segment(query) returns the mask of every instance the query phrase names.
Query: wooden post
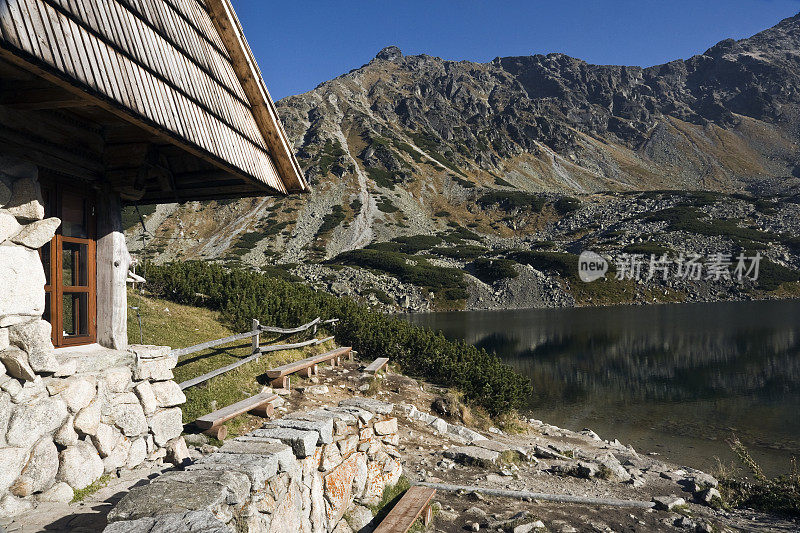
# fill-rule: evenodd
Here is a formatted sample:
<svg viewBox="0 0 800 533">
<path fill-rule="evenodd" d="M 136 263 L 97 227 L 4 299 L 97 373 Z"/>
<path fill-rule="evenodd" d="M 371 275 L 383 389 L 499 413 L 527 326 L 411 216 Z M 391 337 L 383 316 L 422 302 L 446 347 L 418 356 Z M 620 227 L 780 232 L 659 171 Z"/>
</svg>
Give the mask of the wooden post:
<svg viewBox="0 0 800 533">
<path fill-rule="evenodd" d="M 127 304 L 126 281 L 131 258 L 128 252 L 122 227 L 121 214 L 121 202 L 118 194 L 113 192 L 107 184 L 97 197 L 96 290 L 97 296 L 97 342 L 104 347 L 120 350 L 126 350 L 128 345 L 127 330 Z"/>
<path fill-rule="evenodd" d="M 259 328 L 260 324 L 257 319 L 252 319 L 252 331 L 256 333 L 252 338 L 252 354 L 259 352 L 260 342 L 260 330 Z"/>
</svg>

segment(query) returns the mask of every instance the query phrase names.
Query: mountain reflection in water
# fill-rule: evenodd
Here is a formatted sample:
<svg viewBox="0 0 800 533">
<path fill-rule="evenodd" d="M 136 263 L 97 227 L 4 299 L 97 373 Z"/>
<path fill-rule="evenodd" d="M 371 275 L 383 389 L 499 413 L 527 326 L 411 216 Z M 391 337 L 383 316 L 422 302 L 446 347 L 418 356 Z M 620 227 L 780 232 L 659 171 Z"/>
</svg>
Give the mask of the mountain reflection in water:
<svg viewBox="0 0 800 533">
<path fill-rule="evenodd" d="M 752 449 L 753 454 L 769 472 L 786 471 L 791 454 L 800 455 L 800 301 L 764 301 L 568 309 L 438 313 L 409 315 L 410 322 L 442 330 L 449 338 L 462 339 L 496 353 L 505 361 L 530 378 L 536 390 L 529 403 L 530 415 L 553 424 L 578 430 L 588 426 L 606 439 L 616 438 L 639 449 L 661 453 L 674 461 L 704 468 L 713 468 L 716 456 L 728 463 L 733 457 L 723 440 L 734 433 Z"/>
</svg>

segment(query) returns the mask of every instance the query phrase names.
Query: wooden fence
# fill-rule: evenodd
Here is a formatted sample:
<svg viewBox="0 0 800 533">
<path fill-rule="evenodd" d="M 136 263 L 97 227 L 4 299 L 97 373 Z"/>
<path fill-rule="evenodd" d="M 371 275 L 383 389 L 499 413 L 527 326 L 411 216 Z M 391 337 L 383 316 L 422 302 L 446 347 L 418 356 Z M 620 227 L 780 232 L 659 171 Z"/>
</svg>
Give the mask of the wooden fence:
<svg viewBox="0 0 800 533">
<path fill-rule="evenodd" d="M 190 379 L 179 384 L 180 388 L 183 390 L 239 367 L 251 361 L 256 360 L 264 353 L 293 349 L 314 345 L 318 345 L 333 339 L 333 336 L 320 339 L 316 338 L 295 343 L 260 346 L 260 337 L 262 333 L 274 333 L 282 335 L 289 335 L 311 330 L 315 336 L 318 325 L 335 324 L 339 319 L 329 319 L 322 322 L 319 317 L 306 324 L 293 328 L 282 328 L 260 325 L 258 320 L 253 319 L 251 331 L 215 340 L 209 341 L 181 349 L 172 350 L 171 355 L 179 357 L 250 338 L 252 339 L 252 352 L 250 356 L 200 376 Z"/>
</svg>

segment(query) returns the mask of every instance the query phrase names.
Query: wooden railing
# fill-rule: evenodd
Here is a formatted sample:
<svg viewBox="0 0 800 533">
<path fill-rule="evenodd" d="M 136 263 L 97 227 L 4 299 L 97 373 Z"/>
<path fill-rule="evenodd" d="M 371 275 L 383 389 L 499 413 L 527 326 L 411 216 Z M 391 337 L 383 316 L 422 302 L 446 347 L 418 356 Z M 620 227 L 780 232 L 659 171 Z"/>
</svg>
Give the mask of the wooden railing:
<svg viewBox="0 0 800 533">
<path fill-rule="evenodd" d="M 294 343 L 260 346 L 260 337 L 262 333 L 275 333 L 281 335 L 290 335 L 310 330 L 315 335 L 319 325 L 335 324 L 339 319 L 331 319 L 322 321 L 319 317 L 306 324 L 293 328 L 282 328 L 260 325 L 258 320 L 253 319 L 251 330 L 247 332 L 209 341 L 181 349 L 172 350 L 171 355 L 179 357 L 250 338 L 252 339 L 252 351 L 250 356 L 197 377 L 185 381 L 179 384 L 182 390 L 204 382 L 212 378 L 230 371 L 251 361 L 257 360 L 264 353 L 293 349 L 314 345 L 318 345 L 333 339 L 333 335 L 320 339 L 316 338 Z"/>
</svg>

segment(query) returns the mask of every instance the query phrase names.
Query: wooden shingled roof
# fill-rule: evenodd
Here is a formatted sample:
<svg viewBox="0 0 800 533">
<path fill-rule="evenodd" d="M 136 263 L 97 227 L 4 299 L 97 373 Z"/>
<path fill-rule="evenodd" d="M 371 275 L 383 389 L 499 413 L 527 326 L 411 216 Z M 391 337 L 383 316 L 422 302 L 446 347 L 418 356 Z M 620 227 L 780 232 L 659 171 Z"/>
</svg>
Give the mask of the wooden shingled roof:
<svg viewBox="0 0 800 533">
<path fill-rule="evenodd" d="M 93 105 L 212 165 L 217 172 L 238 177 L 241 184 L 235 189 L 244 195 L 304 192 L 307 186 L 240 25 L 229 0 L 0 0 L 0 57 L 90 101 Z M 115 152 L 121 160 L 132 153 L 118 147 L 104 152 L 106 160 Z M 214 197 L 213 193 L 187 194 L 184 199 Z M 125 175 L 107 162 L 108 176 Z M 143 200 L 160 200 L 155 192 Z"/>
</svg>

